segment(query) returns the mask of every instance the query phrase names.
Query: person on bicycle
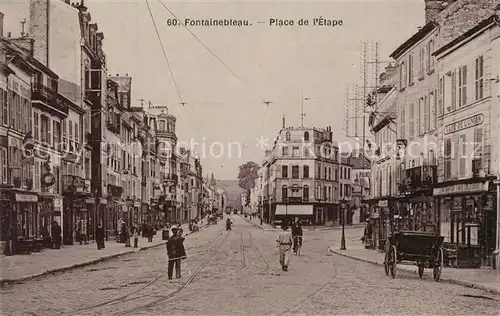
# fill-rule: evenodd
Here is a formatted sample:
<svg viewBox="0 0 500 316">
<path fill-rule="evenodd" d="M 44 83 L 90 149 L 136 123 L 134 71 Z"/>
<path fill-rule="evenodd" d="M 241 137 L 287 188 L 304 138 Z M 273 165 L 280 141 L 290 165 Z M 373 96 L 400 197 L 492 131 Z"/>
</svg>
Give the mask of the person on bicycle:
<svg viewBox="0 0 500 316">
<path fill-rule="evenodd" d="M 302 246 L 302 242 L 303 232 L 300 222 L 301 221 L 296 221 L 292 227 L 292 237 L 294 242 L 293 249 L 295 254 L 297 254 L 298 248 Z"/>
</svg>

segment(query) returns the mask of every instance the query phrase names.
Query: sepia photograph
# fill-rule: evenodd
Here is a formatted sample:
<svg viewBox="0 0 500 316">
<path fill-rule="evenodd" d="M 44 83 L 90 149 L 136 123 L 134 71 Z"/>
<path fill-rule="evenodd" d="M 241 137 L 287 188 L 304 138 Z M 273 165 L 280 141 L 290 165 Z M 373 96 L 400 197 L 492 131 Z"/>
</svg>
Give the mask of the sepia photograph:
<svg viewBox="0 0 500 316">
<path fill-rule="evenodd" d="M 249 315 L 500 315 L 500 0 L 0 0 L 0 316 Z"/>
</svg>

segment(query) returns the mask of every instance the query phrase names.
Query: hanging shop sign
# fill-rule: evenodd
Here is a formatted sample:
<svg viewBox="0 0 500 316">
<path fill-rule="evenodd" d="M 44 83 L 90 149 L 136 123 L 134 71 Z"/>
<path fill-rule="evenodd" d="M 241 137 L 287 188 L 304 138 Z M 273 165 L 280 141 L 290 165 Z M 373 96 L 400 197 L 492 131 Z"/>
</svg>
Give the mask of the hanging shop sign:
<svg viewBox="0 0 500 316">
<path fill-rule="evenodd" d="M 482 113 L 473 116 L 453 123 L 446 125 L 444 129 L 444 133 L 445 135 L 453 133 L 472 127 L 482 124 L 484 120 L 484 117 Z"/>
<path fill-rule="evenodd" d="M 381 207 L 388 207 L 388 201 L 386 200 L 382 200 L 378 202 L 378 206 Z"/>
<path fill-rule="evenodd" d="M 456 194 L 471 193 L 476 193 L 481 192 L 485 190 L 485 184 L 483 183 L 466 183 L 462 184 L 458 184 L 446 187 L 439 188 L 435 188 L 433 191 L 433 195 L 435 196 L 446 195 Z"/>
<path fill-rule="evenodd" d="M 45 173 L 42 177 L 42 184 L 47 187 L 54 185 L 55 181 L 56 180 L 54 175 L 53 174 L 48 172 L 49 173 Z"/>
</svg>

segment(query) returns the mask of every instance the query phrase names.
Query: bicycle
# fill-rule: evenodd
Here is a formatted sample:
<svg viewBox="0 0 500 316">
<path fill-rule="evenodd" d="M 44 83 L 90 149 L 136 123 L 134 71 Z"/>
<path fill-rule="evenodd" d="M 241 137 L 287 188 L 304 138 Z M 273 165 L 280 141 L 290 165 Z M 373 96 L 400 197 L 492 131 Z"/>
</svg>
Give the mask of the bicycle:
<svg viewBox="0 0 500 316">
<path fill-rule="evenodd" d="M 301 256 L 300 255 L 300 251 L 302 244 L 302 236 L 294 236 L 294 251 L 295 255 Z"/>
</svg>

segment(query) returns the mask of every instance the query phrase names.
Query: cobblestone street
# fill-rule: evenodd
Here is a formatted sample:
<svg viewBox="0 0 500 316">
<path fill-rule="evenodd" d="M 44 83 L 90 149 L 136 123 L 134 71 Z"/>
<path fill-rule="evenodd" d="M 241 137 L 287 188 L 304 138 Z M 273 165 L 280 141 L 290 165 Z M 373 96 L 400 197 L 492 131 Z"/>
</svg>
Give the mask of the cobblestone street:
<svg viewBox="0 0 500 316">
<path fill-rule="evenodd" d="M 45 277 L 21 284 L 4 286 L 1 291 L 3 315 L 187 315 L 330 314 L 340 315 L 353 314 L 434 314 L 449 315 L 468 314 L 497 315 L 500 308 L 500 302 L 485 292 L 447 283 L 437 283 L 427 274 L 422 280 L 412 273 L 399 272 L 396 280 L 386 276 L 382 268 L 328 253 L 328 247 L 339 242 L 340 231 L 305 232 L 302 256 L 292 258 L 289 272 L 280 271 L 277 248 L 274 241 L 277 233 L 260 230 L 238 216 L 232 216 L 234 224 L 233 231 L 225 232 L 223 222 L 185 238 L 188 257 L 183 263 L 183 276 L 180 280 L 168 281 L 166 277 L 166 253 L 162 246 L 69 272 Z M 353 228 L 346 230 L 348 240 L 358 238 L 362 229 Z M 177 290 L 175 295 L 167 296 Z M 188 285 L 180 289 L 188 281 Z"/>
</svg>

